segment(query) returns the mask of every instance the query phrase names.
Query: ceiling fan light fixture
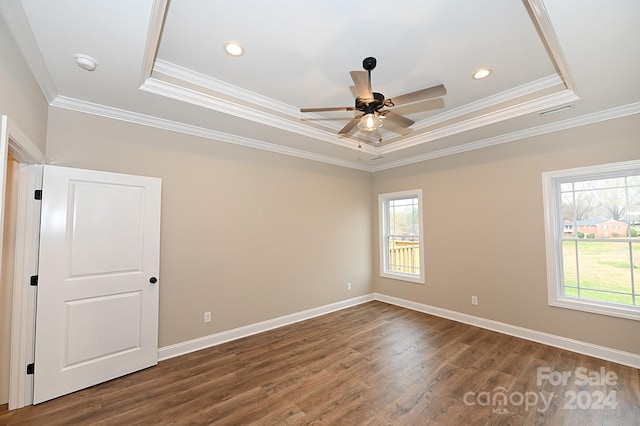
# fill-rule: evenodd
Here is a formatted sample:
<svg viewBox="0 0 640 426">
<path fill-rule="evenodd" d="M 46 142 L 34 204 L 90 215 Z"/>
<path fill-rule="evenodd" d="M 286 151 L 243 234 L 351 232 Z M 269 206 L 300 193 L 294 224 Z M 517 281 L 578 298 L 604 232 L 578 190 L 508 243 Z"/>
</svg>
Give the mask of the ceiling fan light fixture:
<svg viewBox="0 0 640 426">
<path fill-rule="evenodd" d="M 489 68 L 482 68 L 478 70 L 473 74 L 473 78 L 477 80 L 483 79 L 489 76 L 492 72 L 493 71 Z"/>
<path fill-rule="evenodd" d="M 238 57 L 243 55 L 245 51 L 244 47 L 239 43 L 234 41 L 229 41 L 224 44 L 223 48 L 225 52 L 231 56 Z"/>
<path fill-rule="evenodd" d="M 373 113 L 369 113 L 362 116 L 358 124 L 358 129 L 365 131 L 373 131 L 383 126 L 383 120 L 378 116 Z"/>
</svg>

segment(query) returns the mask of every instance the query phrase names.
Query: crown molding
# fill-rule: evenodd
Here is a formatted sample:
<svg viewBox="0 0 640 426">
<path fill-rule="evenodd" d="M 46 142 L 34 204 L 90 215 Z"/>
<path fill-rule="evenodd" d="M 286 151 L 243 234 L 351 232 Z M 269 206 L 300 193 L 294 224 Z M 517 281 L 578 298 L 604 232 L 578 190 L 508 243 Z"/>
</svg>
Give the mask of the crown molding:
<svg viewBox="0 0 640 426">
<path fill-rule="evenodd" d="M 286 155 L 333 165 L 371 172 L 371 167 L 357 162 L 342 160 L 327 156 L 244 137 L 169 120 L 93 103 L 62 96 L 58 96 L 52 101 L 51 106 L 123 121 L 203 138 Z"/>
<path fill-rule="evenodd" d="M 332 133 L 302 124 L 298 121 L 271 114 L 267 114 L 259 110 L 225 100 L 176 84 L 171 83 L 152 77 L 146 81 L 140 88 L 145 91 L 227 114 L 290 132 L 337 145 L 342 147 L 346 147 L 373 155 L 377 155 L 377 149 L 366 144 L 362 144 L 355 140 L 347 138 L 342 138 Z"/>
<path fill-rule="evenodd" d="M 375 172 L 404 166 L 420 162 L 501 144 L 554 132 L 624 117 L 640 113 L 640 102 L 622 106 L 565 120 L 530 128 L 498 136 L 435 151 L 405 159 L 387 163 L 371 167 L 371 171 Z"/>
<path fill-rule="evenodd" d="M 279 113 L 296 120 L 300 124 L 306 118 L 325 118 L 317 114 L 302 114 L 299 109 L 290 105 L 225 82 L 180 66 L 161 59 L 157 59 L 154 66 L 153 70 L 177 80 L 183 82 L 216 92 L 228 97 L 241 100 L 257 106 L 263 109 Z M 336 123 L 329 122 L 322 125 L 338 132 L 342 126 Z M 265 116 L 272 115 L 268 112 L 262 112 Z M 327 132 L 327 134 L 335 138 L 335 134 Z M 352 148 L 358 147 L 356 143 Z"/>
<path fill-rule="evenodd" d="M 528 0 L 524 3 L 528 8 L 533 19 L 533 23 L 539 31 L 542 41 L 548 49 L 550 58 L 558 70 L 559 74 L 562 78 L 567 89 L 578 95 L 578 90 L 564 54 L 561 45 L 554 28 L 543 0 Z"/>
<path fill-rule="evenodd" d="M 161 59 L 156 59 L 154 67 L 154 71 L 167 75 L 176 79 L 202 87 L 225 95 L 233 98 L 242 100 L 258 106 L 290 116 L 301 118 L 301 114 L 298 109 L 292 106 L 228 83 L 194 71 L 190 69 L 165 61 Z"/>
<path fill-rule="evenodd" d="M 563 91 L 550 95 L 544 96 L 530 101 L 504 108 L 498 111 L 471 118 L 418 135 L 409 137 L 401 141 L 381 147 L 379 151 L 382 155 L 418 145 L 478 128 L 539 111 L 545 109 L 573 102 L 580 99 L 574 93 L 568 90 Z"/>
<path fill-rule="evenodd" d="M 25 61 L 30 69 L 40 88 L 47 102 L 50 103 L 56 98 L 58 91 L 51 77 L 34 36 L 29 22 L 20 1 L 16 0 L 8 0 L 4 1 L 0 1 L 0 14 L 3 18 Z"/>
<path fill-rule="evenodd" d="M 412 128 L 419 130 L 432 126 L 470 114 L 476 113 L 488 108 L 496 107 L 503 103 L 514 101 L 521 97 L 531 95 L 543 90 L 548 89 L 563 83 L 561 77 L 556 74 L 551 75 L 496 94 L 462 106 L 418 122 Z"/>
<path fill-rule="evenodd" d="M 156 59 L 168 7 L 169 0 L 153 0 L 151 16 L 150 17 L 146 41 L 143 53 L 143 61 L 141 71 L 140 85 L 144 84 L 147 79 L 150 78 L 153 70 Z"/>
<path fill-rule="evenodd" d="M 568 129 L 619 118 L 640 113 L 640 102 L 585 115 L 477 141 L 435 151 L 405 159 L 374 166 L 370 166 L 355 162 L 348 161 L 274 144 L 168 120 L 70 98 L 59 96 L 51 103 L 51 106 L 133 123 L 175 132 L 262 150 L 364 171 L 375 172 L 394 168 L 483 148 Z"/>
</svg>

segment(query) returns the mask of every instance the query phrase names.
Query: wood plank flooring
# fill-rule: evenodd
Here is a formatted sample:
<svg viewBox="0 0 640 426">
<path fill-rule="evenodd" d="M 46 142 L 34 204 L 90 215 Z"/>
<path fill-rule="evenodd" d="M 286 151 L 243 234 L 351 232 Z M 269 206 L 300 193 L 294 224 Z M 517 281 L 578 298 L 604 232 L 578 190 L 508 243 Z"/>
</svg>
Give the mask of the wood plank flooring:
<svg viewBox="0 0 640 426">
<path fill-rule="evenodd" d="M 371 302 L 323 316 L 161 362 L 157 366 L 35 406 L 9 412 L 6 405 L 0 407 L 0 425 L 290 425 L 308 424 L 357 425 L 640 425 L 640 374 L 639 370 L 379 302 Z M 603 372 L 610 376 L 596 378 Z"/>
</svg>

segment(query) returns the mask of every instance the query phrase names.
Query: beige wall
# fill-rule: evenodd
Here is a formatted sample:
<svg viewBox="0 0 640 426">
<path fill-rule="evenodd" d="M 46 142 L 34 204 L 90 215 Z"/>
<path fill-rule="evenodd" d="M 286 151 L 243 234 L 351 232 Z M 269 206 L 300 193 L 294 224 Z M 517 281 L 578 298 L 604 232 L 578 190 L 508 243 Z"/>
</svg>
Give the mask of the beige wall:
<svg viewBox="0 0 640 426">
<path fill-rule="evenodd" d="M 163 177 L 160 342 L 161 347 L 375 291 L 384 294 L 633 353 L 640 353 L 639 322 L 548 307 L 541 184 L 541 172 L 580 166 L 636 159 L 640 157 L 640 117 L 632 116 L 371 174 L 64 110 L 50 108 L 47 153 L 50 164 Z M 377 194 L 415 188 L 423 189 L 427 285 L 419 285 L 378 277 Z M 213 312 L 213 324 L 202 323 L 202 312 Z M 479 306 L 470 305 L 470 295 L 479 296 Z M 354 291 L 346 292 L 346 282 L 354 283 Z"/>
<path fill-rule="evenodd" d="M 245 325 L 371 293 L 371 190 L 371 177 L 369 173 L 233 145 L 55 108 L 50 108 L 46 161 L 50 164 L 160 177 L 163 185 L 161 239 L 160 346 L 165 346 Z M 204 311 L 212 311 L 213 323 L 203 324 Z M 347 282 L 353 283 L 353 291 L 347 291 Z"/>
<path fill-rule="evenodd" d="M 474 151 L 374 173 L 372 190 L 374 287 L 376 292 L 442 308 L 633 353 L 640 353 L 640 322 L 557 308 L 548 307 L 541 172 L 628 160 L 640 159 L 640 116 L 636 115 Z M 379 277 L 377 194 L 419 188 L 423 191 L 424 226 L 426 259 L 426 284 L 422 285 L 387 279 Z M 479 297 L 479 306 L 471 306 L 470 301 L 472 295 Z"/>
<path fill-rule="evenodd" d="M 1 17 L 0 18 L 0 115 L 7 115 L 41 151 L 45 152 L 47 116 L 47 102 L 32 74 Z"/>
</svg>

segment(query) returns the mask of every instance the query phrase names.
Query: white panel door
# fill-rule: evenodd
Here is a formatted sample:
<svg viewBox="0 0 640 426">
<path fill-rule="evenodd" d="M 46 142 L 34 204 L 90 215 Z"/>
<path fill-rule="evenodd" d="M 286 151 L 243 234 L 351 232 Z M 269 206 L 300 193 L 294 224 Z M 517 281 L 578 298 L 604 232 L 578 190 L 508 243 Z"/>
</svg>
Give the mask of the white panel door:
<svg viewBox="0 0 640 426">
<path fill-rule="evenodd" d="M 157 364 L 158 326 L 158 290 L 161 180 L 157 178 L 118 174 L 53 166 L 44 166 L 38 291 L 37 299 L 34 403 L 38 403 Z"/>
</svg>

